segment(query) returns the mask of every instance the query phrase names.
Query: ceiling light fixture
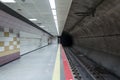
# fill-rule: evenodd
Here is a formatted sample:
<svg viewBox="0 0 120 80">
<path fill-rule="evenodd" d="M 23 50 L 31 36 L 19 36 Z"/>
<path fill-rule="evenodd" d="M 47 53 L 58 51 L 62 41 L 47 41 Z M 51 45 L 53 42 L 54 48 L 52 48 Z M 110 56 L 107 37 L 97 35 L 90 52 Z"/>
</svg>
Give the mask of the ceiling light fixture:
<svg viewBox="0 0 120 80">
<path fill-rule="evenodd" d="M 59 31 L 57 18 L 57 14 L 56 9 L 55 0 L 49 0 L 52 11 L 52 12 L 54 19 L 57 31 L 57 32 L 59 36 Z"/>
<path fill-rule="evenodd" d="M 54 19 L 55 20 L 57 20 L 57 16 L 55 14 Z"/>
<path fill-rule="evenodd" d="M 28 19 L 31 21 L 37 21 L 37 19 Z"/>
<path fill-rule="evenodd" d="M 55 0 L 49 0 L 51 8 L 54 9 L 56 9 L 55 2 Z"/>
<path fill-rule="evenodd" d="M 56 18 L 55 23 L 57 27 L 58 23 L 58 22 Z"/>
<path fill-rule="evenodd" d="M 59 28 L 57 19 L 54 19 L 56 27 L 58 34 L 59 36 Z M 57 16 L 56 15 L 56 17 L 57 17 Z"/>
<path fill-rule="evenodd" d="M 53 15 L 57 15 L 56 12 L 56 10 L 52 10 Z"/>
<path fill-rule="evenodd" d="M 41 26 L 39 27 L 44 28 L 46 26 Z"/>
<path fill-rule="evenodd" d="M 16 3 L 16 1 L 14 0 L 0 0 L 1 2 L 6 3 Z"/>
</svg>

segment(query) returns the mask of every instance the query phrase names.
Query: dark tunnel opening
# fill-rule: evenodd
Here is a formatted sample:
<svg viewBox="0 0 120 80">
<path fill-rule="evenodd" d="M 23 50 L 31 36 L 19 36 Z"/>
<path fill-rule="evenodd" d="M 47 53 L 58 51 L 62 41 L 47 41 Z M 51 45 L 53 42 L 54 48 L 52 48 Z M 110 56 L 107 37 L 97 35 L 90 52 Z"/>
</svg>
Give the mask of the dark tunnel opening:
<svg viewBox="0 0 120 80">
<path fill-rule="evenodd" d="M 73 37 L 67 32 L 63 31 L 62 35 L 60 37 L 60 43 L 65 47 L 71 47 L 73 44 Z"/>
</svg>

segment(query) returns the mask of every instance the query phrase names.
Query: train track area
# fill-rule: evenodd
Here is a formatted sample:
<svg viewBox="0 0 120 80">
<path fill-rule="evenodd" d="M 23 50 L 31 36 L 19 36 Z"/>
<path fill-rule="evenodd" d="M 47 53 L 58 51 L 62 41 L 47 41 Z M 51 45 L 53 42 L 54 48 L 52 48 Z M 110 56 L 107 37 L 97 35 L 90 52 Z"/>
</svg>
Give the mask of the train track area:
<svg viewBox="0 0 120 80">
<path fill-rule="evenodd" d="M 73 50 L 75 49 L 69 48 L 64 48 L 65 52 L 67 57 L 72 71 L 74 76 L 74 80 L 120 80 L 117 76 L 114 75 L 104 68 L 100 66 L 91 60 L 86 57 L 82 55 L 75 55 L 74 51 Z"/>
</svg>

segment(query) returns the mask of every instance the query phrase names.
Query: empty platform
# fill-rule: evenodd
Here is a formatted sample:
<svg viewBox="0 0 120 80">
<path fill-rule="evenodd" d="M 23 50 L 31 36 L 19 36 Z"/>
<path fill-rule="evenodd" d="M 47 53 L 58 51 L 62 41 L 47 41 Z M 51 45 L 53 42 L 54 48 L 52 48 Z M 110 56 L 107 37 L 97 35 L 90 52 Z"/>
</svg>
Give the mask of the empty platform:
<svg viewBox="0 0 120 80">
<path fill-rule="evenodd" d="M 0 70 L 0 80 L 52 80 L 52 76 L 53 74 L 54 68 L 56 57 L 57 52 L 58 48 L 58 45 L 52 45 L 45 47 L 36 51 L 30 53 L 21 57 L 21 58 L 6 65 L 1 67 Z"/>
</svg>

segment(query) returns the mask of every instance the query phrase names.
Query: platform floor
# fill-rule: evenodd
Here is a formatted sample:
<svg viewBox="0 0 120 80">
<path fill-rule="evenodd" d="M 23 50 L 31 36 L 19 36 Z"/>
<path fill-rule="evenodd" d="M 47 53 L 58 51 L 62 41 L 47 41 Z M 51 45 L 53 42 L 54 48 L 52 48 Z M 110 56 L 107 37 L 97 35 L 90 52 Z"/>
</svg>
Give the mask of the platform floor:
<svg viewBox="0 0 120 80">
<path fill-rule="evenodd" d="M 50 45 L 46 47 L 30 53 L 24 56 L 23 56 L 19 59 L 8 64 L 4 66 L 0 67 L 0 80 L 52 80 L 52 79 L 54 68 L 56 57 L 57 52 L 58 48 L 58 45 Z M 60 73 L 63 74 L 65 73 Z M 63 77 L 62 80 L 64 79 Z M 62 66 L 62 63 L 61 64 Z"/>
</svg>

